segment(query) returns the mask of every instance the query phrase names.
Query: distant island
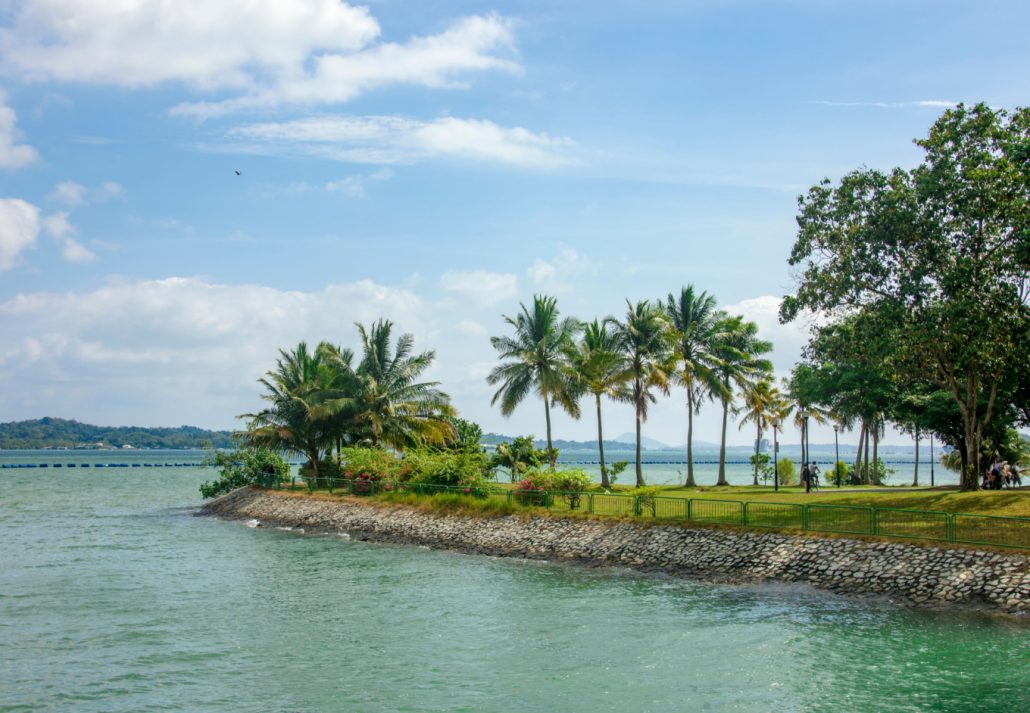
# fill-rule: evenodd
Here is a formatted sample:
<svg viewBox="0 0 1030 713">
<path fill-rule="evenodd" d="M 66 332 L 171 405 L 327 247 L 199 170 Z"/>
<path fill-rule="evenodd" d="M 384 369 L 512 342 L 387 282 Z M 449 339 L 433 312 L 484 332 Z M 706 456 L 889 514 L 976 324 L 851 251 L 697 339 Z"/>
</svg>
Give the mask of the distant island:
<svg viewBox="0 0 1030 713">
<path fill-rule="evenodd" d="M 130 448 L 197 449 L 206 447 L 225 448 L 232 446 L 230 431 L 212 431 L 186 425 L 175 428 L 117 427 L 98 426 L 65 419 L 47 417 L 40 419 L 0 423 L 0 449 L 32 449 L 65 448 L 71 449 Z"/>
</svg>

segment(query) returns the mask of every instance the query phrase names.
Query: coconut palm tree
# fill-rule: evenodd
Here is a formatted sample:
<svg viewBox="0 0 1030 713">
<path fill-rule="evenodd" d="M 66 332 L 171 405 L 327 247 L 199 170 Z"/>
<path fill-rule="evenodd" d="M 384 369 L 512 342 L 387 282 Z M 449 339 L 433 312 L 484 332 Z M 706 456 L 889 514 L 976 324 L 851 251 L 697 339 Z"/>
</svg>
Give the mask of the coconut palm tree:
<svg viewBox="0 0 1030 713">
<path fill-rule="evenodd" d="M 392 322 L 379 319 L 367 329 L 362 324 L 357 324 L 363 355 L 354 372 L 356 385 L 350 422 L 358 434 L 372 446 L 386 445 L 398 450 L 424 444 L 442 444 L 454 436 L 454 428 L 446 418 L 455 414 L 448 395 L 438 389 L 439 382 L 418 382 L 419 377 L 435 360 L 435 351 L 413 354 L 414 338 L 411 334 L 403 334 L 391 345 Z"/>
<path fill-rule="evenodd" d="M 668 335 L 668 327 L 663 310 L 646 299 L 633 304 L 627 300 L 627 311 L 625 320 L 620 322 L 608 317 L 606 323 L 610 325 L 624 359 L 624 377 L 630 385 L 630 397 L 635 409 L 636 454 L 636 485 L 641 488 L 644 484 L 641 462 L 641 425 L 646 420 L 648 404 L 656 401 L 652 390 L 656 389 L 665 394 L 669 394 L 670 374 L 674 366 L 672 362 L 672 350 Z"/>
<path fill-rule="evenodd" d="M 489 385 L 501 385 L 492 398 L 491 405 L 500 401 L 502 414 L 508 417 L 534 388 L 544 402 L 548 456 L 552 471 L 555 465 L 550 409 L 552 404 L 557 404 L 574 418 L 579 418 L 580 410 L 576 394 L 575 372 L 569 366 L 569 354 L 575 349 L 575 336 L 580 328 L 579 322 L 571 318 L 561 319 L 555 297 L 534 295 L 532 310 L 520 303 L 521 311 L 514 317 L 504 316 L 504 320 L 514 329 L 514 336 L 491 337 L 491 342 L 503 361 L 491 371 L 487 378 Z"/>
<path fill-rule="evenodd" d="M 314 474 L 318 477 L 318 464 L 327 448 L 331 447 L 332 439 L 328 421 L 318 418 L 319 410 L 324 402 L 327 388 L 331 382 L 331 372 L 323 358 L 324 353 L 321 349 L 309 350 L 306 342 L 301 341 L 293 351 L 282 350 L 275 369 L 259 380 L 266 392 L 261 397 L 270 404 L 264 409 L 254 414 L 242 414 L 240 418 L 248 419 L 248 427 L 244 434 L 245 438 L 253 444 L 305 456 L 311 464 Z"/>
<path fill-rule="evenodd" d="M 753 479 L 753 484 L 758 486 L 758 459 L 761 441 L 763 433 L 770 423 L 772 409 L 775 407 L 776 402 L 782 398 L 780 392 L 767 377 L 763 376 L 749 385 L 744 391 L 744 416 L 740 423 L 740 428 L 749 423 L 754 423 L 756 428 L 755 453 Z"/>
<path fill-rule="evenodd" d="M 814 421 L 821 425 L 827 423 L 828 411 L 815 403 L 818 397 L 815 387 L 813 368 L 807 364 L 799 364 L 794 367 L 787 383 L 787 394 L 793 403 L 794 423 L 799 430 L 801 438 L 802 466 L 810 461 L 809 436 L 810 421 Z"/>
<path fill-rule="evenodd" d="M 606 396 L 617 401 L 630 401 L 630 395 L 626 386 L 624 357 L 619 350 L 619 344 L 614 334 L 608 331 L 606 323 L 602 323 L 596 320 L 585 325 L 582 337 L 571 357 L 571 366 L 575 372 L 580 390 L 594 395 L 597 418 L 599 457 L 602 487 L 611 487 L 604 454 L 602 418 L 601 413 L 601 397 Z"/>
<path fill-rule="evenodd" d="M 722 318 L 716 328 L 719 336 L 713 350 L 718 360 L 715 366 L 715 371 L 719 378 L 720 387 L 717 395 L 723 406 L 722 431 L 717 486 L 729 485 L 725 477 L 726 430 L 728 415 L 737 391 L 746 392 L 750 382 L 772 371 L 772 363 L 760 356 L 773 350 L 771 343 L 757 338 L 757 324 L 745 320 L 741 315 Z"/>
<path fill-rule="evenodd" d="M 715 298 L 706 292 L 696 293 L 692 284 L 682 289 L 678 297 L 670 292 L 664 306 L 674 344 L 677 363 L 676 379 L 687 391 L 688 420 L 687 435 L 687 472 L 686 487 L 695 487 L 692 451 L 693 417 L 698 411 L 705 394 L 713 393 L 718 390 L 718 379 L 713 369 L 716 360 L 713 350 L 718 315 Z"/>
</svg>

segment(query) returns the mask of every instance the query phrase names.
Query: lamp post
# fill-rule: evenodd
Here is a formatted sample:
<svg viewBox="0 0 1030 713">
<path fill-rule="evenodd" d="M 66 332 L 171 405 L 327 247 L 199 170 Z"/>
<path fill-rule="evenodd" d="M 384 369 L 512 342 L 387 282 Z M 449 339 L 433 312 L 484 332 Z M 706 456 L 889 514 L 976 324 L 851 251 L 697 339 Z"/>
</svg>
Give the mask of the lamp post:
<svg viewBox="0 0 1030 713">
<path fill-rule="evenodd" d="M 837 488 L 841 488 L 841 476 L 839 468 L 839 453 L 838 436 L 839 426 L 838 424 L 834 424 L 833 428 L 835 436 L 835 459 L 834 468 L 836 475 L 836 484 Z"/>
<path fill-rule="evenodd" d="M 773 418 L 772 421 L 774 441 L 773 455 L 774 477 L 774 491 L 778 492 L 778 467 L 777 456 L 778 452 L 777 431 L 779 424 L 779 418 Z"/>
<path fill-rule="evenodd" d="M 934 486 L 934 461 L 933 434 L 931 431 L 930 440 L 930 454 L 931 458 L 930 465 L 931 487 L 932 489 Z"/>
</svg>

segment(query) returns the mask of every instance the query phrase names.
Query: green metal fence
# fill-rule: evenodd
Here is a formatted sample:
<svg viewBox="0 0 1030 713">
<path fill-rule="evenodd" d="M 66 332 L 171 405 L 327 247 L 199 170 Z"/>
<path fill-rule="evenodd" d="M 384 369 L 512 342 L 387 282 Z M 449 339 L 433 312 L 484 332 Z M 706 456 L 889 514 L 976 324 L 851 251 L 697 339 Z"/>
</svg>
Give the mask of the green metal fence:
<svg viewBox="0 0 1030 713">
<path fill-rule="evenodd" d="M 493 499 L 524 507 L 540 507 L 559 512 L 580 512 L 593 514 L 740 526 L 926 540 L 1025 549 L 1030 549 L 1030 518 L 994 516 L 905 509 L 823 504 L 808 504 L 699 498 L 686 498 L 594 492 L 525 492 L 493 486 L 473 487 L 450 486 L 403 482 L 327 478 L 306 484 L 309 489 L 325 489 L 332 494 L 363 495 L 398 492 L 422 495 L 453 494 L 479 499 Z M 293 481 L 288 487 L 297 488 Z"/>
</svg>

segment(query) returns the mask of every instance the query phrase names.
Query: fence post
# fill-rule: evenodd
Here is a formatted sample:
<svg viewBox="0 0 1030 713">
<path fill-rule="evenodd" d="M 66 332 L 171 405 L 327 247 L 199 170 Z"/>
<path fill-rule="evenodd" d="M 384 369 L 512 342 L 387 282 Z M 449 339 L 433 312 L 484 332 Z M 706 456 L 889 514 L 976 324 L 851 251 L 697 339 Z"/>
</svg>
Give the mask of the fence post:
<svg viewBox="0 0 1030 713">
<path fill-rule="evenodd" d="M 328 479 L 328 491 L 330 495 L 332 495 L 334 491 L 334 478 L 330 476 Z"/>
<path fill-rule="evenodd" d="M 686 518 L 688 521 L 692 520 L 692 508 L 693 498 L 687 498 L 686 500 L 687 514 Z"/>
<path fill-rule="evenodd" d="M 947 541 L 954 543 L 956 539 L 955 514 L 953 513 L 948 515 L 947 524 Z"/>
<path fill-rule="evenodd" d="M 513 491 L 508 489 L 507 494 L 507 501 L 509 505 L 511 505 L 513 501 Z"/>
<path fill-rule="evenodd" d="M 872 524 L 872 530 L 871 534 L 875 536 L 878 534 L 878 514 L 879 510 L 876 508 L 870 508 L 872 512 L 871 522 Z"/>
<path fill-rule="evenodd" d="M 594 513 L 594 497 L 593 493 L 588 493 L 588 512 L 592 514 Z"/>
<path fill-rule="evenodd" d="M 810 526 L 810 506 L 806 504 L 802 506 L 802 530 L 808 530 Z"/>
<path fill-rule="evenodd" d="M 640 500 L 640 496 L 634 496 L 634 516 L 641 516 Z"/>
<path fill-rule="evenodd" d="M 741 510 L 741 522 L 742 526 L 748 526 L 748 510 L 749 502 L 744 501 Z"/>
</svg>

